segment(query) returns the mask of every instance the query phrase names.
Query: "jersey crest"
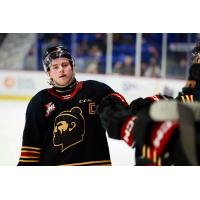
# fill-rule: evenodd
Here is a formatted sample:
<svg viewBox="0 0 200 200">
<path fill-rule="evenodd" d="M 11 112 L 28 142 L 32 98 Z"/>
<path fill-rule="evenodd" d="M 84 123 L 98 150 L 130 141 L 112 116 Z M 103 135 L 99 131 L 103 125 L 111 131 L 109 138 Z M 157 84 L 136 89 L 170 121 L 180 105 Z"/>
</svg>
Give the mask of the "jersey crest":
<svg viewBox="0 0 200 200">
<path fill-rule="evenodd" d="M 60 147 L 61 152 L 62 152 L 75 145 L 83 141 L 83 139 L 85 132 L 85 120 L 83 116 L 81 108 L 77 107 L 73 107 L 71 110 L 67 110 L 60 113 L 55 119 L 53 135 L 53 145 L 56 147 Z"/>
<path fill-rule="evenodd" d="M 51 113 L 54 109 L 55 111 L 55 105 L 51 102 L 45 105 L 46 109 L 45 117 L 48 117 Z"/>
</svg>

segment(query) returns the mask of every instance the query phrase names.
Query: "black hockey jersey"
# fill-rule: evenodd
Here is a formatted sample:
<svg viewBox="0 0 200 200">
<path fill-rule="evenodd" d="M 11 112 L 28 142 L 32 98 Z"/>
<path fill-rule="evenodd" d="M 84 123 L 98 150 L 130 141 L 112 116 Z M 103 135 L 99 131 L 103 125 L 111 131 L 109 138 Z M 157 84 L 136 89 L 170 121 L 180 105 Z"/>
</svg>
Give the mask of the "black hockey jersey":
<svg viewBox="0 0 200 200">
<path fill-rule="evenodd" d="M 79 82 L 73 90 L 67 95 L 63 96 L 53 88 L 43 90 L 36 94 L 31 100 L 27 108 L 26 115 L 26 120 L 23 135 L 21 154 L 18 165 L 111 165 L 108 145 L 105 132 L 101 125 L 99 117 L 95 111 L 96 107 L 100 102 L 102 98 L 115 92 L 110 87 L 103 83 L 91 80 Z"/>
</svg>

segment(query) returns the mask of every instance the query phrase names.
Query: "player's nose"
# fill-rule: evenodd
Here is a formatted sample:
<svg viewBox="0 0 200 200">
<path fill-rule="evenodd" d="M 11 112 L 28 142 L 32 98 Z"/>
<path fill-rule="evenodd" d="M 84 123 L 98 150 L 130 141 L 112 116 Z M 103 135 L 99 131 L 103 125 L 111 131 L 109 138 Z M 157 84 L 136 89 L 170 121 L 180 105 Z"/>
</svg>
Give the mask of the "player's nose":
<svg viewBox="0 0 200 200">
<path fill-rule="evenodd" d="M 59 71 L 62 72 L 63 72 L 64 69 L 62 65 L 59 65 Z"/>
</svg>

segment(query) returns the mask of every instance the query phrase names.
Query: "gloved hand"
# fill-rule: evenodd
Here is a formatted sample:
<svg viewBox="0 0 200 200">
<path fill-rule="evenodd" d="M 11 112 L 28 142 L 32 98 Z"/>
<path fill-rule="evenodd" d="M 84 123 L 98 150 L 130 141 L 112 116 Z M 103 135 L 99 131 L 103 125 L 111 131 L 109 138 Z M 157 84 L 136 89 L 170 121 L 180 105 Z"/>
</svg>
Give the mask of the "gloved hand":
<svg viewBox="0 0 200 200">
<path fill-rule="evenodd" d="M 159 94 L 157 95 L 151 96 L 144 98 L 140 98 L 136 99 L 131 102 L 130 107 L 132 114 L 136 115 L 137 113 L 143 109 L 148 108 L 153 102 L 158 101 L 162 99 L 171 99 L 173 98 L 166 95 L 163 95 Z"/>
<path fill-rule="evenodd" d="M 177 94 L 179 95 L 174 99 L 176 99 L 182 102 L 193 102 L 196 98 L 194 94 L 194 88 L 189 87 L 185 87 L 181 89 L 183 90 Z"/>
<path fill-rule="evenodd" d="M 176 129 L 177 131 L 177 126 L 178 126 L 176 122 L 169 121 L 163 122 L 164 121 L 157 122 L 153 121 L 149 115 L 149 108 L 147 108 L 140 111 L 137 116 L 137 120 L 135 122 L 134 131 L 136 146 L 136 165 L 169 165 L 173 164 L 173 162 L 171 152 L 173 152 L 174 142 L 174 137 L 177 137 L 177 134 L 175 134 Z"/>
<path fill-rule="evenodd" d="M 99 114 L 102 124 L 102 125 L 107 131 L 110 138 L 117 139 L 122 139 L 120 134 L 122 127 L 124 123 L 128 118 L 132 116 L 132 115 L 127 106 L 122 102 L 121 102 L 119 98 L 113 95 L 110 95 L 102 99 L 101 103 L 97 106 L 97 114 Z"/>
</svg>

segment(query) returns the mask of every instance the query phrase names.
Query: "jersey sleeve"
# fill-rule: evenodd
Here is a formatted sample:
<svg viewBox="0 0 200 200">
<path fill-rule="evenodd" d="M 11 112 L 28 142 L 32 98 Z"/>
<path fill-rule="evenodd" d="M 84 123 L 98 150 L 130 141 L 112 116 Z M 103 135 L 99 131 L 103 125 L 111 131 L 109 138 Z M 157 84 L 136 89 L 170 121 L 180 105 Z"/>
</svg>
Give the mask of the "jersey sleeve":
<svg viewBox="0 0 200 200">
<path fill-rule="evenodd" d="M 196 63 L 195 63 L 191 65 L 189 69 L 189 75 L 188 80 L 191 80 L 200 81 L 200 64 Z"/>
<path fill-rule="evenodd" d="M 99 104 L 102 100 L 102 99 L 108 96 L 115 96 L 116 98 L 116 100 L 117 98 L 119 102 L 125 104 L 123 105 L 128 106 L 128 104 L 123 96 L 124 95 L 122 95 L 119 93 L 113 90 L 111 87 L 104 83 L 96 81 L 95 81 L 92 83 L 96 91 L 97 90 L 98 90 Z"/>
<path fill-rule="evenodd" d="M 18 166 L 27 165 L 40 165 L 40 161 L 42 149 L 42 143 L 45 131 L 45 124 L 44 111 L 43 106 L 40 100 L 40 96 L 36 96 L 32 98 L 32 99 L 29 103 L 26 112 L 25 124 L 24 128 L 22 141 L 21 154 L 19 160 Z"/>
</svg>

